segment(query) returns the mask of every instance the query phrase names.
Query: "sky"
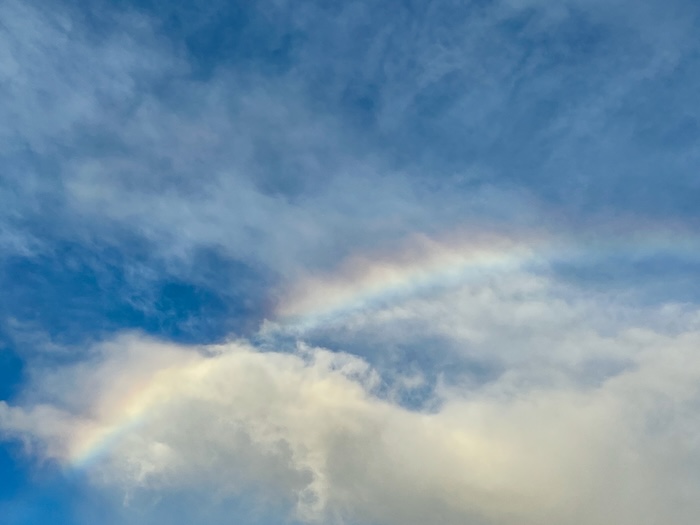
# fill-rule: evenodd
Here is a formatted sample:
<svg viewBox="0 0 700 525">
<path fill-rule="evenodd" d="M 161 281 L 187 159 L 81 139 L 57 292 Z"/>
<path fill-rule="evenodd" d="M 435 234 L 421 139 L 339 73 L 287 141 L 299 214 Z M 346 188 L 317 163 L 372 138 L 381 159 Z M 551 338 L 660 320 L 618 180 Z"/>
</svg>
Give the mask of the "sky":
<svg viewBox="0 0 700 525">
<path fill-rule="evenodd" d="M 700 4 L 691 0 L 525 0 L 327 1 L 4 0 L 0 5 L 0 522 L 4 525 L 224 525 L 618 525 L 697 524 L 700 487 L 700 135 Z"/>
</svg>

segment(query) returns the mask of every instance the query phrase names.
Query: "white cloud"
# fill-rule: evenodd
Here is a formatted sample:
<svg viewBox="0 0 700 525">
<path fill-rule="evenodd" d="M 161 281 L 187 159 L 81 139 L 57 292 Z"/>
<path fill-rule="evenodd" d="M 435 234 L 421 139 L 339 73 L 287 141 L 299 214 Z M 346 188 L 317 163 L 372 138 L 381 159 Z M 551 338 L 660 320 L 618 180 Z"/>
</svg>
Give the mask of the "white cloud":
<svg viewBox="0 0 700 525">
<path fill-rule="evenodd" d="M 129 335 L 96 348 L 93 360 L 57 371 L 37 370 L 20 407 L 2 406 L 0 422 L 6 433 L 33 439 L 42 455 L 86 468 L 95 481 L 130 492 L 149 489 L 157 492 L 208 487 L 220 494 L 254 488 L 260 497 L 286 501 L 299 520 L 419 525 L 435 519 L 445 524 L 484 523 L 582 524 L 694 523 L 700 452 L 695 438 L 700 364 L 694 350 L 700 342 L 700 331 L 690 330 L 677 335 L 631 326 L 623 334 L 585 336 L 586 328 L 568 333 L 577 308 L 553 301 L 545 306 L 553 325 L 542 339 L 547 348 L 521 347 L 540 370 L 510 359 L 505 373 L 483 385 L 442 384 L 433 394 L 435 411 L 410 410 L 382 397 L 378 374 L 359 358 L 301 346 L 295 354 L 263 352 L 242 341 L 214 347 L 186 348 Z M 595 382 L 582 382 L 565 373 L 549 381 L 557 360 L 570 360 L 576 352 L 595 355 L 597 351 L 607 355 L 623 354 L 631 365 Z M 537 332 L 546 330 L 530 316 L 522 323 Z M 497 302 L 507 316 L 514 306 Z M 505 346 L 492 352 L 518 352 Z M 494 334 L 500 329 L 489 319 Z"/>
</svg>

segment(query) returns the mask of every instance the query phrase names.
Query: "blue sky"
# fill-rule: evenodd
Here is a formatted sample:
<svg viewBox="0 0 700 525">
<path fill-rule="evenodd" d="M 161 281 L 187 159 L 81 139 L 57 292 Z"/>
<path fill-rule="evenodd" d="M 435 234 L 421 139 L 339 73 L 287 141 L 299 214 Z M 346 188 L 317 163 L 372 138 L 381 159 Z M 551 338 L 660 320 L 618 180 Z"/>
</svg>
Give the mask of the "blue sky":
<svg viewBox="0 0 700 525">
<path fill-rule="evenodd" d="M 700 476 L 699 379 L 700 175 L 700 45 L 697 38 L 700 9 L 694 1 L 517 0 L 350 2 L 63 1 L 6 0 L 0 9 L 0 524 L 56 525 L 190 523 L 408 525 L 432 522 L 450 525 L 695 523 Z"/>
</svg>

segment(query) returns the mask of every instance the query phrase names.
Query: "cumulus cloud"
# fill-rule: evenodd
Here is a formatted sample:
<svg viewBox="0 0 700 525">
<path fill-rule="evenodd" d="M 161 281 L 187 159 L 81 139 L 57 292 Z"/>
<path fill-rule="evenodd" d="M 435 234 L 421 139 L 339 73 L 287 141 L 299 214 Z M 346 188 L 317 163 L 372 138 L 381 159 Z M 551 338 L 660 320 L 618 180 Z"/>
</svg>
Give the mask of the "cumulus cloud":
<svg viewBox="0 0 700 525">
<path fill-rule="evenodd" d="M 580 297 L 563 302 L 543 293 L 543 282 L 517 287 L 510 279 L 503 288 L 462 289 L 461 308 L 434 329 L 452 325 L 451 337 L 464 337 L 458 325 L 471 323 L 492 335 L 506 330 L 506 325 L 531 331 L 480 342 L 503 366 L 502 373 L 481 383 L 444 381 L 434 387 L 422 407 L 408 408 L 385 394 L 392 388 L 411 388 L 410 383 L 375 369 L 363 358 L 301 345 L 293 353 L 264 350 L 243 341 L 216 346 L 183 347 L 130 334 L 94 348 L 91 360 L 57 370 L 36 369 L 22 402 L 12 406 L 2 403 L 1 418 L 4 433 L 25 439 L 38 454 L 87 471 L 95 482 L 131 493 L 208 487 L 220 494 L 254 490 L 260 498 L 284 502 L 300 522 L 418 524 L 438 520 L 442 523 L 565 523 L 587 525 L 610 523 L 692 523 L 698 509 L 694 496 L 699 456 L 692 414 L 697 403 L 700 366 L 695 355 L 700 333 L 687 322 L 683 331 L 641 326 L 637 315 L 607 335 L 602 322 L 616 307 Z M 625 366 L 602 373 L 589 369 L 594 380 L 584 381 L 576 374 L 584 357 L 625 359 Z M 413 306 L 416 317 L 436 322 L 456 305 L 443 299 L 431 302 L 440 312 L 431 316 Z M 559 365 L 574 361 L 578 366 L 568 369 Z M 599 316 L 587 318 L 598 306 Z M 499 296 L 507 288 L 510 300 Z"/>
</svg>

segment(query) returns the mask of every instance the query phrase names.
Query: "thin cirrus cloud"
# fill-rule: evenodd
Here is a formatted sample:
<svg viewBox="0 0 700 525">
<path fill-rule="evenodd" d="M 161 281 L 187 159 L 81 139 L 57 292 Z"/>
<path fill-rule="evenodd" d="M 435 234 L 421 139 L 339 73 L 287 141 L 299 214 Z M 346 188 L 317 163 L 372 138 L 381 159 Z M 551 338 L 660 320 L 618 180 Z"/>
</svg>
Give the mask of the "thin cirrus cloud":
<svg viewBox="0 0 700 525">
<path fill-rule="evenodd" d="M 103 2 L 61 3 L 49 10 L 35 2 L 4 2 L 0 8 L 0 153 L 3 163 L 0 191 L 0 340 L 18 364 L 0 407 L 0 434 L 23 451 L 12 458 L 25 493 L 0 497 L 12 525 L 31 519 L 81 525 L 92 521 L 85 502 L 99 493 L 107 523 L 214 523 L 506 524 L 696 523 L 699 455 L 696 440 L 699 320 L 694 286 L 700 251 L 697 226 L 697 7 L 691 2 L 521 1 L 327 4 Z M 59 519 L 38 514 L 44 498 L 63 498 Z M 64 491 L 32 485 L 45 474 Z M 269 509 L 269 515 L 242 509 L 248 503 Z"/>
</svg>

